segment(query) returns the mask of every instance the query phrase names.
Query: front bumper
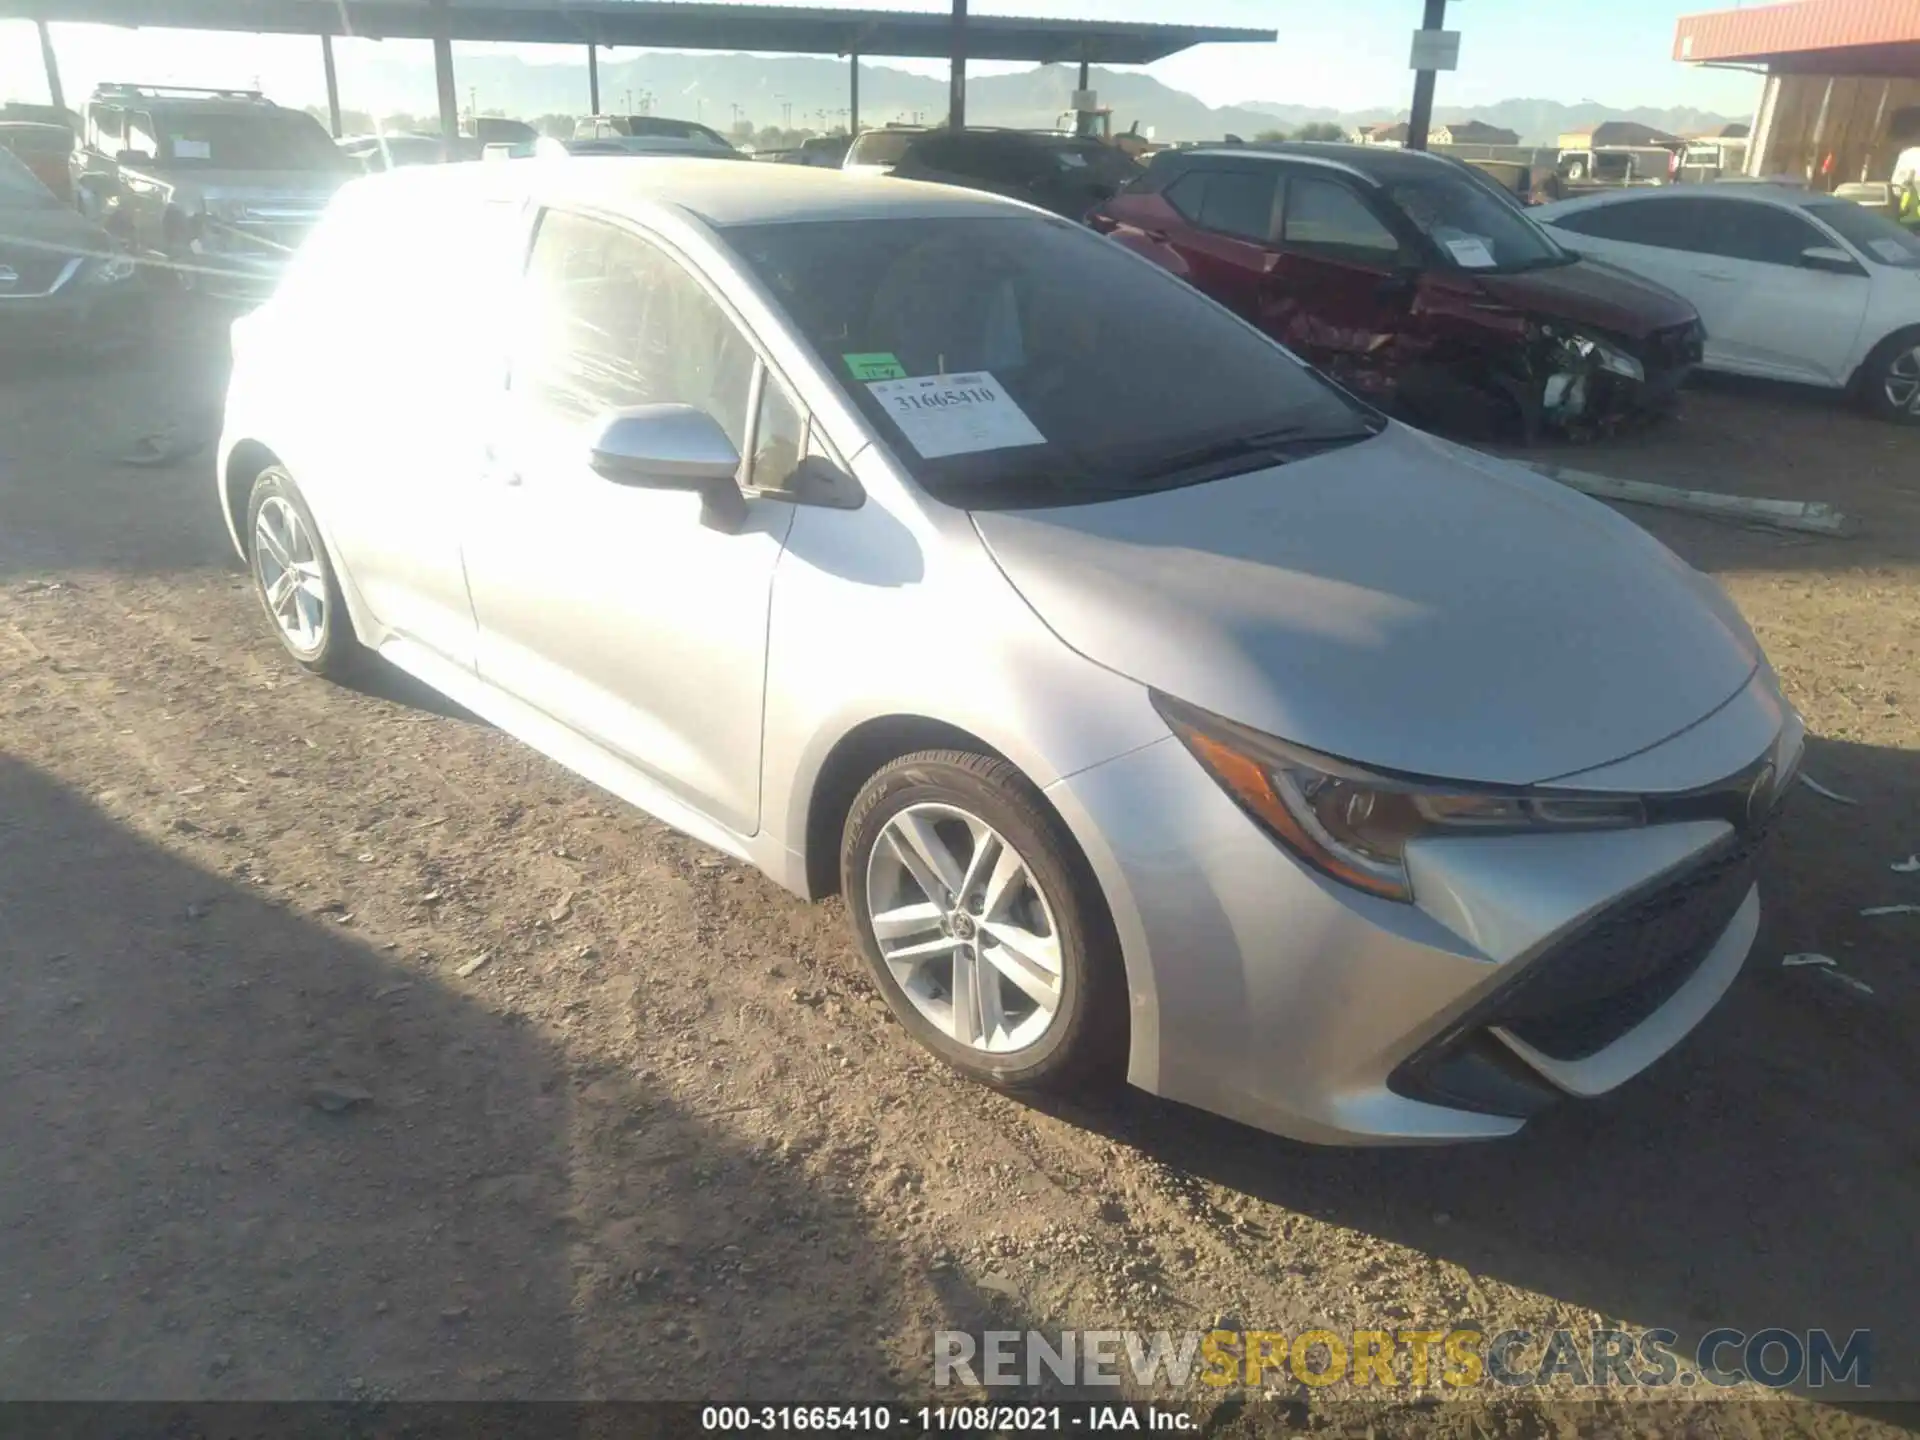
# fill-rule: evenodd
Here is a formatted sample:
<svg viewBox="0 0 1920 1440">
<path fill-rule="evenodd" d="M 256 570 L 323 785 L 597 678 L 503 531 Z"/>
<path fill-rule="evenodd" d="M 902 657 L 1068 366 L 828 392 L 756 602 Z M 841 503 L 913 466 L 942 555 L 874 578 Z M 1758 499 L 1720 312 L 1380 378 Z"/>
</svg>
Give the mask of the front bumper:
<svg viewBox="0 0 1920 1440">
<path fill-rule="evenodd" d="M 1322 1143 L 1426 1143 L 1503 1137 L 1556 1099 L 1601 1094 L 1646 1068 L 1700 1022 L 1736 977 L 1756 932 L 1760 905 L 1751 873 L 1760 838 L 1741 823 L 1705 814 L 1629 831 L 1422 841 L 1408 850 L 1417 903 L 1396 905 L 1341 886 L 1293 862 L 1171 738 L 1058 782 L 1046 792 L 1082 842 L 1112 908 L 1127 965 L 1133 1021 L 1130 1079 L 1145 1090 L 1293 1138 Z M 1731 745 L 1755 744 L 1754 712 L 1712 724 Z M 1717 770 L 1722 777 L 1760 761 L 1750 747 Z M 1757 741 L 1764 756 L 1778 727 Z"/>
</svg>

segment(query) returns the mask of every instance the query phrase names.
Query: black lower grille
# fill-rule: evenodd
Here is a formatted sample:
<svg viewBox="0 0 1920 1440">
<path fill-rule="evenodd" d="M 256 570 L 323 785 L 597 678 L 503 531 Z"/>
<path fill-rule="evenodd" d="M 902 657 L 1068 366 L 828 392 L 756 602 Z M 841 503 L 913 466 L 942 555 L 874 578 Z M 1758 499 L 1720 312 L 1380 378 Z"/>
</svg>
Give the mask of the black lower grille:
<svg viewBox="0 0 1920 1440">
<path fill-rule="evenodd" d="M 1656 888 L 1613 907 L 1523 971 L 1502 994 L 1482 1023 L 1502 1028 L 1548 1056 L 1573 1062 L 1599 1052 L 1652 1015 L 1692 977 L 1731 921 L 1751 887 L 1766 831 L 1748 832 Z"/>
</svg>

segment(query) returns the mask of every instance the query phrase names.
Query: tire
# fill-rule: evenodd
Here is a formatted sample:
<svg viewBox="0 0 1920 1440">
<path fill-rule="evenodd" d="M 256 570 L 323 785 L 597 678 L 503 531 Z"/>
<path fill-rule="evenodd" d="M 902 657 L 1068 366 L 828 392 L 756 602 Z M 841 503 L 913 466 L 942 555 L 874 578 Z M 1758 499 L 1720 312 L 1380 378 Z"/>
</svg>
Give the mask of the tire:
<svg viewBox="0 0 1920 1440">
<path fill-rule="evenodd" d="M 1880 419 L 1895 423 L 1920 424 L 1920 326 L 1897 332 L 1880 343 L 1862 365 L 1857 381 L 1859 399 L 1869 413 Z"/>
<path fill-rule="evenodd" d="M 289 472 L 276 465 L 263 471 L 254 482 L 247 509 L 245 539 L 253 587 L 282 646 L 308 672 L 340 681 L 352 675 L 365 655 L 354 633 L 337 577 L 314 517 Z M 292 560 L 299 578 L 277 610 L 273 592 L 287 571 L 263 534 L 262 516 L 280 551 Z"/>
<path fill-rule="evenodd" d="M 841 879 L 855 934 L 881 993 L 906 1030 L 943 1061 L 975 1080 L 1008 1091 L 1095 1091 L 1110 1087 L 1125 1075 L 1128 1006 L 1126 980 L 1114 928 L 1096 881 L 1078 848 L 1029 781 L 1004 760 L 958 751 L 928 751 L 900 758 L 873 775 L 856 798 L 843 829 Z M 967 886 L 972 904 L 947 905 L 944 919 L 903 918 L 943 908 L 904 856 L 902 835 L 929 831 L 946 858 L 945 876 L 967 882 L 966 868 L 979 858 L 986 882 Z M 947 951 L 924 960 L 901 959 L 901 949 L 931 950 L 945 943 Z M 978 976 L 964 1005 L 955 1002 L 956 980 Z M 875 907 L 890 920 L 886 945 L 876 936 Z M 984 913 L 980 895 L 999 886 L 993 910 Z M 1044 978 L 1049 959 L 1058 959 L 1051 987 Z M 919 850 L 920 876 L 932 873 L 951 899 Z M 1052 994 L 1051 1012 L 1037 997 Z M 997 1016 L 999 1027 L 974 1022 Z"/>
</svg>

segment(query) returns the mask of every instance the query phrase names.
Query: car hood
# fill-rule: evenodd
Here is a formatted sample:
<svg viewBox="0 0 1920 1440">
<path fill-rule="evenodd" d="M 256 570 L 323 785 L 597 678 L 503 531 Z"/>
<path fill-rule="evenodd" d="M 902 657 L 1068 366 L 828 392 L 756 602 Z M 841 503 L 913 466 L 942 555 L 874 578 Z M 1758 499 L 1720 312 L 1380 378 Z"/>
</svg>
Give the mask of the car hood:
<svg viewBox="0 0 1920 1440">
<path fill-rule="evenodd" d="M 10 241 L 25 247 L 43 246 L 71 252 L 104 254 L 117 248 L 104 230 L 65 205 L 53 204 L 43 208 L 0 206 L 0 246 Z"/>
<path fill-rule="evenodd" d="M 1634 340 L 1699 318 L 1690 302 L 1662 286 L 1605 263 L 1584 258 L 1574 263 L 1502 275 L 1476 276 L 1482 290 L 1496 300 L 1534 316 L 1560 319 L 1593 326 Z"/>
<path fill-rule="evenodd" d="M 1538 783 L 1622 758 L 1665 740 L 1716 710 L 1748 682 L 1761 658 L 1754 637 L 1719 587 L 1612 510 L 1526 470 L 1396 426 L 1369 441 L 1277 468 L 1159 494 L 1043 510 L 974 512 L 976 530 L 1008 579 L 1066 645 L 1116 672 L 1268 734 L 1369 766 L 1440 778 L 1507 784 Z"/>
</svg>

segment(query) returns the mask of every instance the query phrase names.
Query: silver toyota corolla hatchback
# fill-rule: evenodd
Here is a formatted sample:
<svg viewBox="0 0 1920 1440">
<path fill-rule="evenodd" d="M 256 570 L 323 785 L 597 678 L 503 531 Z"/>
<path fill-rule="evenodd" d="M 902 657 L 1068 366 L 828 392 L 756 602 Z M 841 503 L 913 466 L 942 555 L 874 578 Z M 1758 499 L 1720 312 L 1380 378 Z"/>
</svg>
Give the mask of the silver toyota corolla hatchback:
<svg viewBox="0 0 1920 1440">
<path fill-rule="evenodd" d="M 610 791 L 810 898 L 841 891 L 880 992 L 915 1038 L 968 1075 L 1014 1089 L 1111 1077 L 1281 1133 L 1328 1142 L 1448 1141 L 1507 1135 L 1554 1100 L 1610 1091 L 1676 1044 L 1728 990 L 1756 933 L 1755 859 L 1801 751 L 1803 728 L 1725 594 L 1626 519 L 1530 473 L 1387 422 L 1198 291 L 1096 234 L 1022 205 L 974 193 L 811 169 L 652 158 L 421 168 L 350 184 L 263 308 L 239 323 L 217 482 L 232 532 L 285 648 L 321 674 L 372 651 Z"/>
</svg>

